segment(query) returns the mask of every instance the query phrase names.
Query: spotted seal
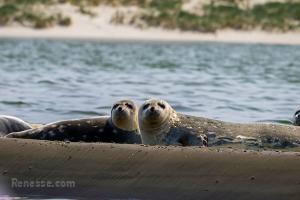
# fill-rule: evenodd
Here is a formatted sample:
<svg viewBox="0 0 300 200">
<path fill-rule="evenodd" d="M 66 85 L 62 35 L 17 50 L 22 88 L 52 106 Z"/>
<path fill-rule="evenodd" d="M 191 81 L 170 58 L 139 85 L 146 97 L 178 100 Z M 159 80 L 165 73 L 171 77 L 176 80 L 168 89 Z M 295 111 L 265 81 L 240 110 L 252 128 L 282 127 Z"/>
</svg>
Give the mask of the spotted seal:
<svg viewBox="0 0 300 200">
<path fill-rule="evenodd" d="M 233 143 L 242 143 L 248 145 L 253 145 L 261 147 L 280 147 L 280 148 L 300 145 L 300 127 L 288 125 L 265 123 L 238 123 L 226 122 L 202 117 L 198 117 L 177 113 L 166 101 L 154 99 L 145 101 L 139 110 L 139 126 L 143 143 L 151 145 L 171 145 L 194 146 L 209 146 Z"/>
<path fill-rule="evenodd" d="M 41 139 L 44 140 L 57 140 L 61 141 L 65 140 L 73 142 L 77 142 L 81 141 L 88 142 L 103 142 L 126 143 L 141 143 L 141 140 L 139 132 L 137 119 L 138 107 L 133 101 L 129 100 L 121 100 L 114 104 L 111 110 L 111 116 L 104 116 L 92 118 L 69 120 L 61 121 L 48 124 L 38 128 L 9 134 L 5 137 L 10 138 Z"/>
<path fill-rule="evenodd" d="M 166 101 L 154 99 L 151 99 L 144 102 L 144 104 L 140 107 L 138 116 L 139 120 L 139 125 L 141 133 L 142 139 L 143 144 L 152 145 L 169 145 L 192 146 L 207 146 L 207 139 L 206 135 L 201 132 L 197 129 L 195 129 L 189 121 L 187 117 L 181 114 L 177 113 L 172 108 Z"/>
<path fill-rule="evenodd" d="M 13 116 L 0 115 L 0 137 L 8 134 L 14 132 L 24 131 L 32 128 L 32 126 L 28 123 L 27 123 L 21 119 L 18 118 Z"/>
</svg>

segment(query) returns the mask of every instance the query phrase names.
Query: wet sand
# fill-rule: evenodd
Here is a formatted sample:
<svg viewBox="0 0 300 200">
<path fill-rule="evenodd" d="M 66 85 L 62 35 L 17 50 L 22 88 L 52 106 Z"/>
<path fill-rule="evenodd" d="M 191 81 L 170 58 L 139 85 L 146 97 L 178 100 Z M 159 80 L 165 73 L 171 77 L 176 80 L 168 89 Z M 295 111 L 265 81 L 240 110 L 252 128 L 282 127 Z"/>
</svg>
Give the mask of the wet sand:
<svg viewBox="0 0 300 200">
<path fill-rule="evenodd" d="M 72 198 L 79 197 L 99 199 L 116 198 L 126 199 L 130 198 L 143 199 L 223 199 L 299 199 L 300 193 L 300 152 L 259 151 L 228 148 L 191 148 L 169 147 L 153 147 L 138 145 L 126 145 L 95 143 L 91 144 L 41 141 L 14 139 L 0 139 L 0 195 L 9 194 L 13 196 L 19 196 L 38 195 L 54 197 L 65 197 Z M 20 180 L 75 181 L 75 188 L 12 188 L 11 177 Z"/>
</svg>

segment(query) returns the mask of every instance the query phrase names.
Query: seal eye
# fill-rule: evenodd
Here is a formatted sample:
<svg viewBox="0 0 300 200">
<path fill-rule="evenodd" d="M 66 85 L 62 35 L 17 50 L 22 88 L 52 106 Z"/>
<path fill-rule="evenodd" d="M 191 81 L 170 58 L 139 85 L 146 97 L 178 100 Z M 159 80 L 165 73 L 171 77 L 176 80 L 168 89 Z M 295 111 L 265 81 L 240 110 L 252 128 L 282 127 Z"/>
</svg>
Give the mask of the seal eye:
<svg viewBox="0 0 300 200">
<path fill-rule="evenodd" d="M 133 109 L 133 106 L 131 104 L 127 103 L 125 104 L 129 109 Z"/>
<path fill-rule="evenodd" d="M 146 104 L 143 106 L 143 110 L 147 109 L 150 105 L 151 104 Z"/>
<path fill-rule="evenodd" d="M 115 104 L 112 109 L 112 110 L 116 109 L 119 105 L 120 104 Z"/>
<path fill-rule="evenodd" d="M 165 109 L 165 105 L 161 103 L 158 103 L 159 106 L 163 109 Z"/>
</svg>

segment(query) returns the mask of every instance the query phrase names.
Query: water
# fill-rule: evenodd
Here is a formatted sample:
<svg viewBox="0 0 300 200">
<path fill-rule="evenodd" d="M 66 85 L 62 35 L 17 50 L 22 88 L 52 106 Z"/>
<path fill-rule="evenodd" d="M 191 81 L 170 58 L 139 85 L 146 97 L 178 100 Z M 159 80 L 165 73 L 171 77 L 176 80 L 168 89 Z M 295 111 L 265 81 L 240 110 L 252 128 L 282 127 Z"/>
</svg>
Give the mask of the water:
<svg viewBox="0 0 300 200">
<path fill-rule="evenodd" d="M 300 92 L 300 46 L 260 45 L 209 43 L 126 43 L 83 41 L 23 40 L 0 40 L 0 113 L 17 116 L 34 123 L 45 123 L 58 120 L 109 114 L 112 103 L 117 100 L 124 98 L 130 98 L 141 104 L 146 98 L 157 97 L 167 100 L 178 112 L 228 121 L 241 122 L 250 122 L 264 120 L 289 120 L 300 104 L 299 100 Z"/>
</svg>

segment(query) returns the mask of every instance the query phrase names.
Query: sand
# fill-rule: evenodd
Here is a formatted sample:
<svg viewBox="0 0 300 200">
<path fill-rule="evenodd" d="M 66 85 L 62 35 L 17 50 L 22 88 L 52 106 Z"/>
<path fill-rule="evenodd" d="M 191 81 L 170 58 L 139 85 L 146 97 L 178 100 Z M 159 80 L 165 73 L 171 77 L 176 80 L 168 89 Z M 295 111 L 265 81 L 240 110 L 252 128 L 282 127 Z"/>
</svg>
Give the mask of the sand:
<svg viewBox="0 0 300 200">
<path fill-rule="evenodd" d="M 0 38 L 25 38 L 70 39 L 110 41 L 145 41 L 168 42 L 201 42 L 205 41 L 212 42 L 248 43 L 279 44 L 300 45 L 300 32 L 276 33 L 270 33 L 257 30 L 250 31 L 223 30 L 214 34 L 209 33 L 184 32 L 177 30 L 166 30 L 158 28 L 149 28 L 141 29 L 127 25 L 117 25 L 111 23 L 111 19 L 115 12 L 120 11 L 127 13 L 133 13 L 138 8 L 132 7 L 123 8 L 125 7 L 116 8 L 105 6 L 100 6 L 91 10 L 96 14 L 94 17 L 80 14 L 77 8 L 67 4 L 56 7 L 56 10 L 59 10 L 66 15 L 71 17 L 73 22 L 71 26 L 67 27 L 58 27 L 60 26 L 39 30 L 18 25 L 13 25 L 4 27 L 0 27 Z M 190 5 L 186 9 L 193 9 Z"/>
<path fill-rule="evenodd" d="M 70 143 L 28 140 L 12 139 L 0 139 L 0 196 L 8 193 L 12 196 L 37 195 L 56 197 L 83 197 L 91 199 L 131 198 L 142 199 L 223 199 L 299 199 L 300 193 L 300 152 L 288 152 L 237 150 L 228 148 L 220 149 L 196 148 L 164 147 L 150 147 L 139 145 L 126 145 L 95 143 L 91 144 L 83 143 Z M 45 180 L 54 182 L 58 180 L 75 182 L 75 188 L 12 188 L 12 177 L 18 181 Z"/>
</svg>

